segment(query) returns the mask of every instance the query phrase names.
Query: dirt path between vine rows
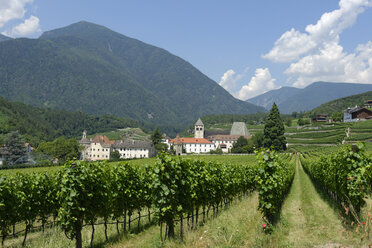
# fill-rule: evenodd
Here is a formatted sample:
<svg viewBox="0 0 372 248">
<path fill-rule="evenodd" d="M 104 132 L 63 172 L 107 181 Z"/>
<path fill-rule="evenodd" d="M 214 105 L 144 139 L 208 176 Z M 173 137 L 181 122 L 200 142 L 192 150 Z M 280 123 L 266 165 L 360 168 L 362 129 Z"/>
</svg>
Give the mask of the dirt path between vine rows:
<svg viewBox="0 0 372 248">
<path fill-rule="evenodd" d="M 289 194 L 283 205 L 279 223 L 278 224 L 273 237 L 278 237 L 278 247 L 361 247 L 360 239 L 355 234 L 351 234 L 343 227 L 341 219 L 338 215 L 337 208 L 322 191 L 317 190 L 307 174 L 304 171 L 298 158 L 296 164 L 296 174 Z"/>
</svg>

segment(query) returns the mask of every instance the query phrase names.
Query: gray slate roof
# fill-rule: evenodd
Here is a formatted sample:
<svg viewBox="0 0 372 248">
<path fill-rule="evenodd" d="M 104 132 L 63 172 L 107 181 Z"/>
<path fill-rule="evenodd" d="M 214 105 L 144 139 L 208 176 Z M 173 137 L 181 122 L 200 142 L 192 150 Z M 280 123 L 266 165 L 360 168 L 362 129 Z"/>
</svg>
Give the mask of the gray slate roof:
<svg viewBox="0 0 372 248">
<path fill-rule="evenodd" d="M 350 114 L 358 111 L 365 108 L 360 107 L 355 107 L 353 108 L 349 108 L 344 111 L 344 113 L 349 113 Z"/>
<path fill-rule="evenodd" d="M 196 125 L 203 125 L 204 127 L 204 125 L 200 118 L 199 118 L 195 124 Z"/>
<path fill-rule="evenodd" d="M 249 136 L 250 134 L 247 128 L 245 123 L 243 122 L 234 122 L 231 129 L 230 134 L 231 135 L 232 135 Z"/>
<path fill-rule="evenodd" d="M 147 149 L 151 149 L 153 146 L 151 142 L 142 141 L 134 140 L 124 140 L 126 141 L 120 140 L 116 140 L 114 144 L 113 143 L 113 148 L 132 148 Z"/>
</svg>

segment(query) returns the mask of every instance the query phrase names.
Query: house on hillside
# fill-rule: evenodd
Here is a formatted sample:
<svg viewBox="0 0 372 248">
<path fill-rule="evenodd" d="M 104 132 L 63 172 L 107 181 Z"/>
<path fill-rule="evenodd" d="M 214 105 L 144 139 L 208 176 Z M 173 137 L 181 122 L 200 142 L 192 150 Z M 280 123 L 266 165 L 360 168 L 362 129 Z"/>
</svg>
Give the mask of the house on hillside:
<svg viewBox="0 0 372 248">
<path fill-rule="evenodd" d="M 364 103 L 364 107 L 367 108 L 371 108 L 372 106 L 372 100 L 365 100 Z"/>
<path fill-rule="evenodd" d="M 344 111 L 344 122 L 353 122 L 363 120 L 372 119 L 372 111 L 369 110 L 363 107 L 359 107 L 357 106 L 353 108 L 349 108 Z"/>
<path fill-rule="evenodd" d="M 312 122 L 329 122 L 329 119 L 328 114 L 317 114 L 315 118 L 312 118 Z"/>
</svg>

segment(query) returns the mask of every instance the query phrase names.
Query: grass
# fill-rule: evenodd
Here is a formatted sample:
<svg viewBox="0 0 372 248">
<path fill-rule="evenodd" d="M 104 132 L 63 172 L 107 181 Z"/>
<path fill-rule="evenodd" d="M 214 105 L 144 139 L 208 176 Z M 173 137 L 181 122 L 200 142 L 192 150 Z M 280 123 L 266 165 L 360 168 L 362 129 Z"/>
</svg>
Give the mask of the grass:
<svg viewBox="0 0 372 248">
<path fill-rule="evenodd" d="M 98 134 L 107 136 L 110 140 L 114 140 L 127 139 L 140 140 L 149 141 L 150 139 L 150 134 L 148 134 L 144 132 L 139 128 L 126 128 L 124 129 L 118 129 L 118 130 L 101 133 L 93 134 L 94 135 L 89 135 L 88 138 L 93 138 Z"/>
<path fill-rule="evenodd" d="M 119 243 L 106 246 L 115 248 L 122 247 L 141 247 L 145 248 L 156 247 L 253 247 L 261 235 L 264 235 L 260 229 L 262 215 L 257 211 L 258 201 L 258 197 L 257 193 L 253 193 L 253 194 L 240 200 L 236 200 L 233 204 L 226 209 L 220 212 L 216 218 L 210 218 L 203 224 L 194 230 L 185 230 L 183 243 L 179 237 L 173 240 L 168 240 L 162 244 L 160 240 L 159 227 L 155 226 L 131 239 L 124 239 Z M 179 226 L 176 226 L 175 232 L 179 234 Z"/>
<path fill-rule="evenodd" d="M 322 192 L 317 190 L 309 178 L 303 170 L 299 160 L 297 160 L 296 171 L 294 181 L 288 196 L 283 205 L 279 223 L 275 227 L 271 238 L 266 247 L 330 247 L 361 246 L 360 235 L 353 232 L 351 233 L 344 227 L 338 213 L 338 209 L 328 197 Z M 335 246 L 331 244 L 338 244 Z"/>
</svg>

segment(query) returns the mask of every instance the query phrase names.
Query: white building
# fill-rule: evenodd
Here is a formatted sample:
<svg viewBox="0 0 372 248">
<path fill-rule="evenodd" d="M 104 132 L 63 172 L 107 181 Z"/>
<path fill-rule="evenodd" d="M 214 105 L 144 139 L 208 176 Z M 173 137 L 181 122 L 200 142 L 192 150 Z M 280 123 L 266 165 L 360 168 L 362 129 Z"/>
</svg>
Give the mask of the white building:
<svg viewBox="0 0 372 248">
<path fill-rule="evenodd" d="M 106 160 L 110 159 L 111 149 L 111 147 L 114 142 L 109 140 L 107 136 L 99 135 L 96 136 L 92 139 L 87 139 L 86 135 L 86 131 L 83 132 L 83 137 L 79 142 L 84 148 L 82 152 L 82 159 L 85 160 L 93 161 L 102 160 Z"/>
<path fill-rule="evenodd" d="M 199 118 L 195 124 L 194 133 L 194 138 L 184 138 L 177 136 L 176 138 L 169 141 L 170 144 L 182 144 L 182 146 L 183 150 L 187 153 L 194 153 L 198 154 L 203 153 L 208 153 L 213 150 L 215 150 L 215 145 L 210 141 L 204 138 L 204 125 L 200 118 Z M 183 153 L 182 152 L 176 150 L 176 154 L 180 155 Z"/>
<path fill-rule="evenodd" d="M 92 139 L 88 139 L 86 135 L 86 131 L 84 131 L 82 139 L 79 142 L 84 148 L 82 152 L 82 159 L 90 161 L 105 160 L 110 160 L 111 152 L 116 150 L 120 152 L 119 153 L 121 158 L 147 158 L 153 156 L 154 152 L 154 149 L 151 142 L 139 141 L 134 141 L 130 140 L 124 141 L 122 140 L 110 141 L 107 136 L 99 135 L 96 136 Z"/>
<path fill-rule="evenodd" d="M 210 141 L 206 139 L 202 138 L 179 138 L 180 143 L 181 142 L 186 153 L 194 153 L 198 154 L 203 153 L 208 153 L 213 150 L 215 150 L 215 145 Z M 173 143 L 177 140 L 175 139 L 174 139 L 169 142 L 172 143 Z"/>
<path fill-rule="evenodd" d="M 238 138 L 243 135 L 218 135 L 220 134 L 216 135 L 208 136 L 208 140 L 210 140 L 215 145 L 216 149 L 219 148 L 223 151 L 221 152 L 227 153 L 230 151 L 234 144 L 238 139 Z M 246 138 L 250 138 L 252 136 L 243 136 Z"/>
<path fill-rule="evenodd" d="M 153 156 L 155 152 L 154 148 L 151 142 L 142 141 L 134 140 L 129 140 L 125 141 L 121 140 L 116 140 L 112 147 L 114 151 L 119 151 L 120 157 L 121 158 L 125 159 L 136 158 L 148 158 Z"/>
</svg>

